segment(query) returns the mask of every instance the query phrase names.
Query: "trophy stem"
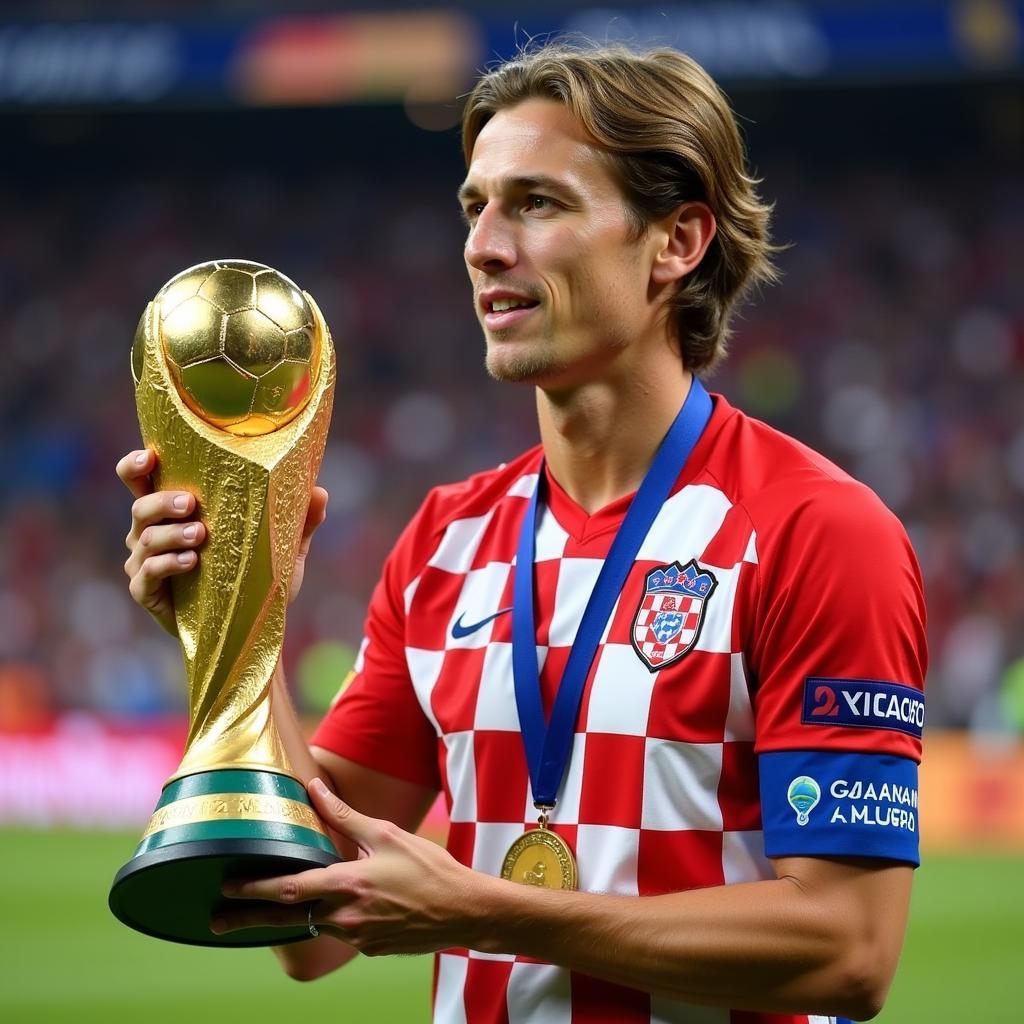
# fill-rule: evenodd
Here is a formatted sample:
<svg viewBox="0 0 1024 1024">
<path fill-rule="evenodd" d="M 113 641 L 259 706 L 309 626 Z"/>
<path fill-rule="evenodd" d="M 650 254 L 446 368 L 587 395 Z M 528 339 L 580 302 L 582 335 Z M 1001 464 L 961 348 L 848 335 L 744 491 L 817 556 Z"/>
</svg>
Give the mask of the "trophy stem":
<svg viewBox="0 0 1024 1024">
<path fill-rule="evenodd" d="M 244 709 L 243 716 L 249 728 L 241 730 L 225 729 L 221 731 L 200 732 L 196 737 L 194 724 L 181 763 L 168 779 L 166 785 L 180 779 L 208 772 L 238 770 L 254 772 L 269 772 L 289 778 L 300 784 L 302 780 L 296 771 L 278 732 L 273 714 L 274 694 L 272 683 L 267 683 L 254 706 Z"/>
</svg>

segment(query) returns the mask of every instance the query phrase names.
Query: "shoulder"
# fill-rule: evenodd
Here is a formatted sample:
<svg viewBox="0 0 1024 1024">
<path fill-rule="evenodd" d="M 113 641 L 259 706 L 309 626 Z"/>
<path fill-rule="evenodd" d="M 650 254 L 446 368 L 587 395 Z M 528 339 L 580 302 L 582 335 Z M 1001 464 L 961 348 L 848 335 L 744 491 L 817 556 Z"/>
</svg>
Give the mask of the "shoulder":
<svg viewBox="0 0 1024 1024">
<path fill-rule="evenodd" d="M 528 496 L 539 469 L 542 449 L 538 445 L 511 461 L 473 475 L 461 481 L 439 485 L 429 491 L 413 520 L 420 520 L 433 533 L 439 536 L 452 522 L 487 515 L 509 494 Z"/>
<path fill-rule="evenodd" d="M 458 524 L 477 522 L 492 515 L 509 495 L 524 499 L 531 493 L 541 461 L 541 447 L 536 446 L 511 461 L 472 475 L 464 480 L 439 485 L 431 489 L 395 545 L 392 557 L 403 565 L 407 576 L 415 575 L 432 556 L 449 530 Z"/>
<path fill-rule="evenodd" d="M 794 438 L 724 403 L 726 408 L 706 469 L 734 505 L 742 506 L 761 545 L 795 537 L 845 539 L 868 542 L 873 538 L 905 539 L 904 527 L 873 491 L 818 452 Z"/>
</svg>

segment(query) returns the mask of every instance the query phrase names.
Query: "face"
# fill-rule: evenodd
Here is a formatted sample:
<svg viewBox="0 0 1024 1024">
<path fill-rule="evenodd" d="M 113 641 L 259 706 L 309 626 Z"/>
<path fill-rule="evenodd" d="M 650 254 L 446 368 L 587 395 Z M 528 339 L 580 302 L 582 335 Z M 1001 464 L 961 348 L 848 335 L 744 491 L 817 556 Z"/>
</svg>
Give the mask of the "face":
<svg viewBox="0 0 1024 1024">
<path fill-rule="evenodd" d="M 485 126 L 476 141 L 467 178 L 459 193 L 468 228 L 465 258 L 487 346 L 487 369 L 494 378 L 553 386 L 572 386 L 622 363 L 634 339 L 653 328 L 656 310 L 649 301 L 651 241 L 632 239 L 624 198 L 600 149 L 594 145 L 569 110 L 555 101 L 532 99 L 497 113 Z"/>
</svg>

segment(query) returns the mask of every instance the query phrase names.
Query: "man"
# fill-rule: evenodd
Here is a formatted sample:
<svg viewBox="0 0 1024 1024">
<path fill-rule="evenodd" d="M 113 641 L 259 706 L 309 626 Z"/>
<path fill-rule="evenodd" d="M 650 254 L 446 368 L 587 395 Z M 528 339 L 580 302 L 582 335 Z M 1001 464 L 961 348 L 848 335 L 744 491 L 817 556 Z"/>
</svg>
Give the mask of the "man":
<svg viewBox="0 0 1024 1024">
<path fill-rule="evenodd" d="M 373 597 L 355 675 L 306 747 L 277 672 L 275 716 L 322 817 L 363 855 L 329 868 L 237 886 L 214 931 L 271 923 L 305 923 L 320 937 L 276 951 L 293 978 L 314 978 L 362 953 L 436 952 L 436 1021 L 582 1021 L 807 1022 L 877 1014 L 895 970 L 904 934 L 916 845 L 916 763 L 919 758 L 925 649 L 920 575 L 904 531 L 872 494 L 823 458 L 705 393 L 696 376 L 722 357 L 731 309 L 752 282 L 772 278 L 766 209 L 756 194 L 725 97 L 698 66 L 679 54 L 545 47 L 485 75 L 469 98 L 463 124 L 468 173 L 459 193 L 468 228 L 465 255 L 493 378 L 535 385 L 542 446 L 494 470 L 432 492 L 395 546 Z M 190 494 L 148 493 L 153 455 L 126 455 L 118 472 L 136 494 L 126 567 L 133 597 L 173 632 L 167 577 L 194 568 L 204 533 Z M 447 852 L 412 834 L 439 788 L 447 795 L 452 823 Z M 300 561 L 325 513 L 325 491 L 312 496 Z"/>
</svg>

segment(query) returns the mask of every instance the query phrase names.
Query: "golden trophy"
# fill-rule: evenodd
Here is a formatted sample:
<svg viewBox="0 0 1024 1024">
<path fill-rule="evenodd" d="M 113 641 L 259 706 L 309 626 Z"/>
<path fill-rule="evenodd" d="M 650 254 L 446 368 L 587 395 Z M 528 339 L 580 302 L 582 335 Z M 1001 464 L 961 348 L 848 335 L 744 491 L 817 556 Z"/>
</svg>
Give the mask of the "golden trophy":
<svg viewBox="0 0 1024 1024">
<path fill-rule="evenodd" d="M 109 897 L 110 910 L 126 925 L 159 938 L 197 945 L 246 946 L 279 944 L 309 938 L 307 927 L 253 928 L 216 937 L 207 926 L 226 878 L 268 876 L 336 863 L 340 858 L 286 754 L 271 713 L 271 680 L 281 654 L 290 583 L 309 499 L 324 451 L 333 398 L 335 366 L 330 333 L 314 300 L 280 273 L 259 263 L 222 259 L 187 269 L 168 282 L 147 307 L 138 328 L 130 357 L 143 442 L 157 452 L 156 488 L 194 492 L 209 534 L 197 570 L 172 578 L 175 612 L 188 684 L 189 732 L 181 765 L 168 781 L 132 858 L 116 875 Z"/>
</svg>

